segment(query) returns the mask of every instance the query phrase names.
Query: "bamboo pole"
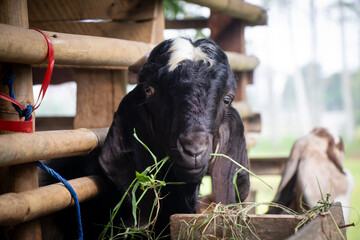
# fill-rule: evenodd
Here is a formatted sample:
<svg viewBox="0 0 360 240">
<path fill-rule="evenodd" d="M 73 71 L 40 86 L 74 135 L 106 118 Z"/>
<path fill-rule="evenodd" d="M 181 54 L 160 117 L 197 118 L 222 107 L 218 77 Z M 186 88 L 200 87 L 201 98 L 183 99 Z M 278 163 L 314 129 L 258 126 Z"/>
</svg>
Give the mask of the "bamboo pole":
<svg viewBox="0 0 360 240">
<path fill-rule="evenodd" d="M 49 32 L 45 32 L 51 37 L 54 45 L 56 64 L 61 65 L 93 66 L 98 67 L 126 67 L 134 63 L 146 53 L 151 51 L 152 45 L 144 43 L 117 39 L 87 36 Z M 45 59 L 47 48 L 46 42 L 42 35 L 35 31 L 7 25 L 0 24 L 0 61 L 18 63 L 35 64 L 41 62 Z M 258 59 L 253 56 L 248 56 L 232 52 L 225 52 L 228 56 L 231 67 L 236 71 L 242 71 L 253 70 L 259 63 Z"/>
<path fill-rule="evenodd" d="M 106 136 L 108 129 L 84 129 L 72 130 L 50 131 L 38 132 L 30 134 L 24 133 L 17 133 L 9 135 L 0 135 L 0 167 L 47 159 L 84 155 L 88 154 L 96 147 L 103 142 Z"/>
<path fill-rule="evenodd" d="M 38 182 L 37 167 L 33 164 L 22 164 L 17 166 L 6 167 L 0 168 L 0 193 L 11 192 L 20 192 L 34 189 L 38 187 Z M 12 0 L 0 0 L 0 23 L 14 25 L 10 27 L 21 28 L 29 28 L 27 1 L 23 0 L 14 1 Z M 14 85 L 14 91 L 18 102 L 24 106 L 28 104 L 34 104 L 32 74 L 32 70 L 30 65 L 12 64 L 11 67 L 13 71 L 16 75 Z M 39 221 L 32 221 L 13 227 L 6 226 L 3 230 L 7 238 L 17 240 L 41 240 L 41 227 Z M 9 103 L 3 101 L 0 103 L 1 109 L 0 119 L 8 120 L 18 120 L 18 114 Z M 9 66 L 4 64 L 4 70 L 7 71 Z M 35 130 L 35 119 L 33 115 L 33 127 Z M 8 36 L 0 34 L 1 38 L 5 38 Z M 2 88 L 0 91 L 5 92 L 9 91 Z M 6 136 L 2 135 L 4 137 L 11 136 L 11 134 L 7 134 Z M 8 62 L 6 61 L 0 61 L 1 62 Z"/>
<path fill-rule="evenodd" d="M 126 67 L 134 63 L 145 54 L 151 51 L 153 46 L 142 42 L 131 41 L 118 39 L 71 34 L 58 33 L 54 32 L 44 31 L 51 39 L 54 45 L 55 63 L 62 65 L 97 66 L 109 66 Z M 0 24 L 0 62 L 6 62 L 30 64 L 42 63 L 46 57 L 47 47 L 44 37 L 38 32 L 33 30 L 2 24 Z"/>
<path fill-rule="evenodd" d="M 259 61 L 257 57 L 253 56 L 247 56 L 247 55 L 234 52 L 227 52 L 229 51 L 225 52 L 228 58 L 229 63 L 233 71 L 251 71 L 255 69 L 259 64 Z"/>
<path fill-rule="evenodd" d="M 243 0 L 221 0 L 223 1 L 215 0 L 187 0 L 185 1 L 208 7 L 212 10 L 237 18 L 247 21 L 255 25 L 267 25 L 267 15 L 266 11 L 259 7 L 248 3 L 243 2 Z"/>
<path fill-rule="evenodd" d="M 34 190 L 17 193 L 8 193 L 0 196 L 0 225 L 12 225 L 24 222 L 44 216 L 55 212 L 74 205 L 74 202 L 68 189 L 60 183 L 58 183 L 38 188 Z M 70 180 L 69 182 L 77 194 L 79 201 L 82 202 L 96 196 L 100 193 L 103 182 L 101 178 L 97 176 L 89 176 Z"/>
</svg>

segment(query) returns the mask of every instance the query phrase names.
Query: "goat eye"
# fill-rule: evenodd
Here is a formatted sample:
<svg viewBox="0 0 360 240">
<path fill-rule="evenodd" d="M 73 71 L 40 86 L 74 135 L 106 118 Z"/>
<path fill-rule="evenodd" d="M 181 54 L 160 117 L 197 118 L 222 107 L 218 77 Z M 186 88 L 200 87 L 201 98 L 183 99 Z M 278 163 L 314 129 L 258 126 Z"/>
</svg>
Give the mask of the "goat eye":
<svg viewBox="0 0 360 240">
<path fill-rule="evenodd" d="M 150 96 L 154 94 L 154 88 L 151 86 L 145 86 L 144 89 L 145 94 L 149 97 Z"/>
<path fill-rule="evenodd" d="M 227 95 L 226 95 L 223 100 L 225 105 L 228 106 L 232 103 L 233 98 L 231 96 Z"/>
</svg>

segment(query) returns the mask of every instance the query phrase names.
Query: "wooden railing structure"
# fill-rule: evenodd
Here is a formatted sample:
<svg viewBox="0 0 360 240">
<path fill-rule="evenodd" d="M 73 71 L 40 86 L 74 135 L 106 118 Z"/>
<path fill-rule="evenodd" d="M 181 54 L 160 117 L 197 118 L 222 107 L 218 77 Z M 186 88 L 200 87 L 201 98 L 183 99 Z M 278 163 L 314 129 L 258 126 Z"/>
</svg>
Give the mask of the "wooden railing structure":
<svg viewBox="0 0 360 240">
<path fill-rule="evenodd" d="M 37 131 L 31 134 L 4 132 L 0 136 L 0 195 L 0 236 L 4 235 L 8 239 L 41 239 L 41 228 L 38 218 L 73 205 L 70 194 L 60 183 L 39 188 L 37 169 L 34 161 L 87 154 L 102 144 L 112 120 L 113 114 L 126 91 L 126 87 L 129 77 L 127 67 L 149 51 L 163 39 L 164 28 L 185 28 L 196 23 L 196 20 L 172 21 L 164 21 L 162 0 L 125 0 L 121 1 L 73 0 L 54 1 L 38 0 L 1 0 L 0 5 L 0 70 L 2 71 L 10 64 L 16 75 L 14 90 L 18 100 L 23 106 L 34 103 L 33 84 L 40 83 L 44 72 L 44 62 L 47 52 L 47 45 L 43 36 L 38 32 L 27 28 L 35 27 L 44 31 L 52 40 L 55 53 L 55 67 L 52 80 L 53 85 L 68 81 L 77 81 L 77 112 L 75 118 L 37 118 L 33 117 Z M 240 106 L 246 105 L 245 85 L 252 82 L 253 71 L 259 63 L 257 57 L 245 55 L 244 27 L 266 24 L 266 12 L 260 8 L 246 3 L 240 0 L 224 1 L 191 1 L 214 9 L 209 19 L 199 21 L 200 25 L 210 27 L 213 39 L 226 51 L 232 68 L 238 77 L 238 90 L 236 100 Z M 80 202 L 95 196 L 101 191 L 102 180 L 96 175 L 69 180 L 78 195 Z M 260 115 L 250 111 L 245 106 L 246 112 L 242 113 L 247 131 L 260 131 Z M 11 104 L 0 100 L 0 119 L 11 120 L 18 120 L 18 115 Z M 7 93 L 6 86 L 0 85 L 0 92 Z M 259 164 L 252 162 L 252 166 L 262 168 Z M 249 146 L 254 144 L 248 139 Z M 223 2 L 231 4 L 219 4 Z"/>
</svg>

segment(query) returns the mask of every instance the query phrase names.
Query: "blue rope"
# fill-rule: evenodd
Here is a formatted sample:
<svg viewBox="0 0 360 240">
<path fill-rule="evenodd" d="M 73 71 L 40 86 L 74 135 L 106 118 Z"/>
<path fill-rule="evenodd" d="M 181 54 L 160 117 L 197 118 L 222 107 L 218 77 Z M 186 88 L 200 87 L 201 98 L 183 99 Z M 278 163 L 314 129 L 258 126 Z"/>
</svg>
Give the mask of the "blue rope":
<svg viewBox="0 0 360 240">
<path fill-rule="evenodd" d="M 56 172 L 52 169 L 46 166 L 42 163 L 38 161 L 37 163 L 38 167 L 39 167 L 47 172 L 52 176 L 58 180 L 65 185 L 65 186 L 69 191 L 70 192 L 73 199 L 74 199 L 76 211 L 78 227 L 78 240 L 83 240 L 83 234 L 81 218 L 80 206 L 76 192 L 74 190 L 69 183 Z"/>
<path fill-rule="evenodd" d="M 8 86 L 9 90 L 9 96 L 15 100 L 16 100 L 13 86 L 15 79 L 16 74 L 10 69 L 4 77 L 3 76 L 2 82 Z M 27 105 L 25 108 L 25 110 L 23 110 L 18 106 L 14 104 L 12 104 L 15 109 L 19 114 L 21 117 L 25 117 L 25 121 L 29 121 L 32 113 L 33 111 L 33 106 L 31 105 Z"/>
<path fill-rule="evenodd" d="M 37 162 L 38 167 L 39 167 L 47 172 L 52 176 L 58 180 L 65 185 L 65 186 L 69 191 L 73 199 L 74 199 L 76 211 L 78 227 L 78 240 L 83 240 L 83 233 L 81 219 L 80 205 L 78 199 L 76 192 L 74 190 L 69 183 L 56 172 L 52 169 L 46 166 L 40 162 Z M 7 73 L 2 79 L 3 83 L 7 85 L 9 89 L 9 96 L 15 100 L 15 95 L 13 87 L 14 82 L 16 74 L 14 74 L 11 68 Z M 21 117 L 25 117 L 25 121 L 29 121 L 32 113 L 33 111 L 33 106 L 31 105 L 27 105 L 23 111 L 19 106 L 13 104 L 14 107 Z"/>
</svg>

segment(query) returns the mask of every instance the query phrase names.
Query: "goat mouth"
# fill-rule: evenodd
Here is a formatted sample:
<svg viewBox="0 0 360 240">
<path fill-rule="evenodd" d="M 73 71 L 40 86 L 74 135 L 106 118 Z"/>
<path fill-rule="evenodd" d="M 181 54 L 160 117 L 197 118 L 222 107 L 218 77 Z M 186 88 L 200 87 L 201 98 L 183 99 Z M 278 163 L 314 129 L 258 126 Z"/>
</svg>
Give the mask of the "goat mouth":
<svg viewBox="0 0 360 240">
<path fill-rule="evenodd" d="M 176 165 L 174 169 L 175 169 L 175 173 L 179 179 L 179 180 L 183 181 L 187 183 L 199 183 L 204 175 L 205 175 L 207 169 L 207 165 L 201 167 L 195 168 L 189 168 L 176 164 L 174 165 Z"/>
<path fill-rule="evenodd" d="M 182 166 L 180 166 L 178 167 L 182 168 L 183 172 L 187 173 L 188 174 L 196 175 L 202 173 L 206 167 L 206 166 L 199 167 L 195 168 L 189 168 Z"/>
</svg>

